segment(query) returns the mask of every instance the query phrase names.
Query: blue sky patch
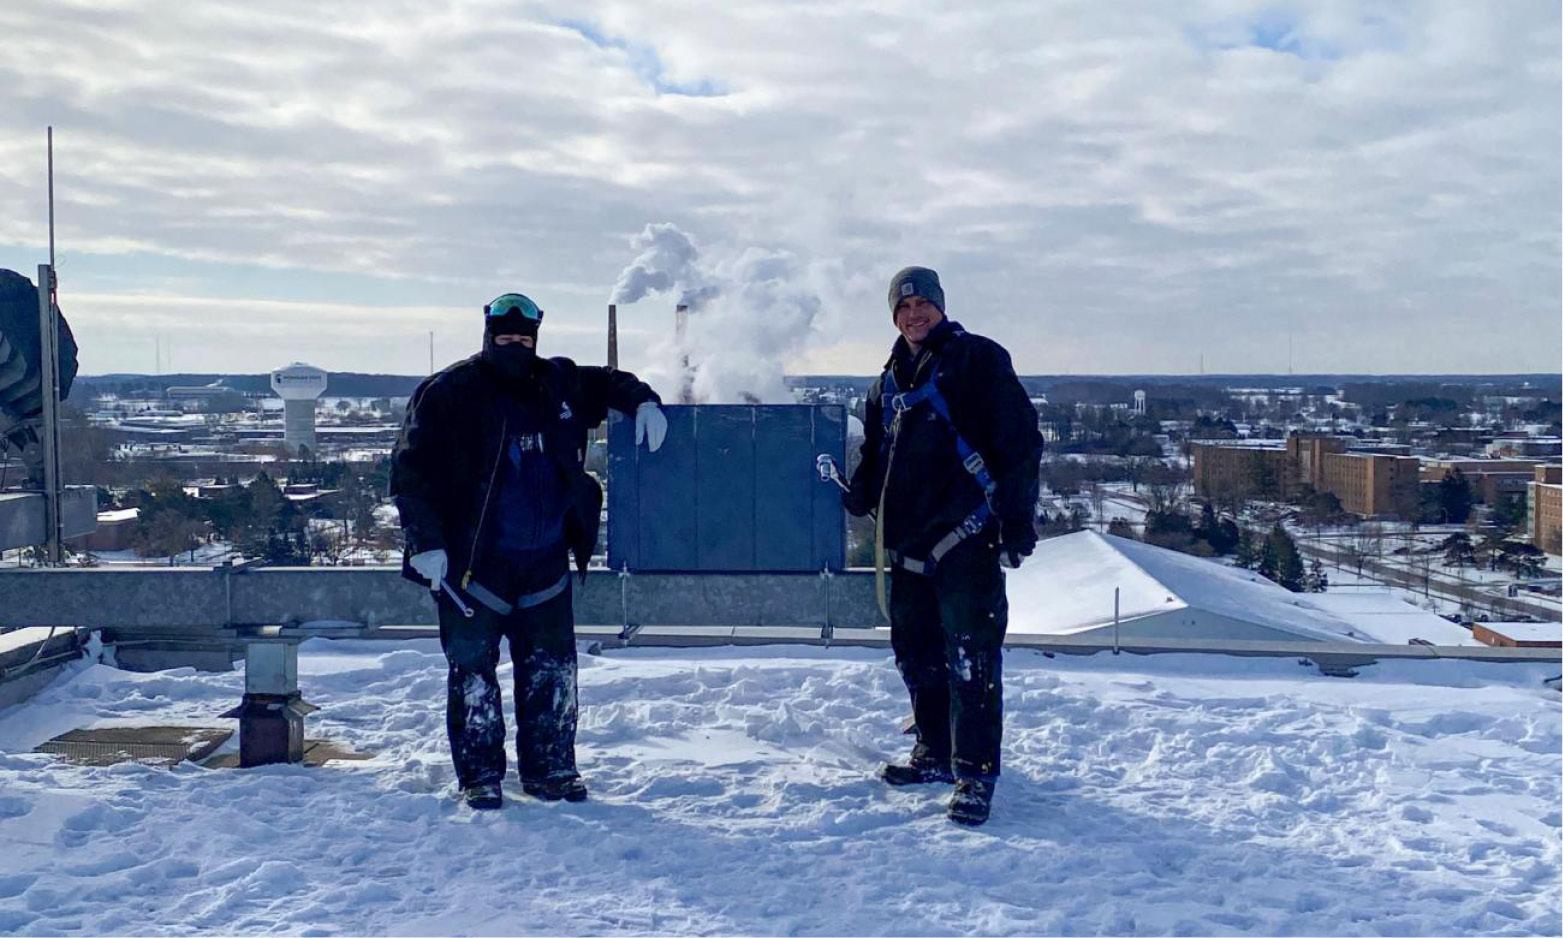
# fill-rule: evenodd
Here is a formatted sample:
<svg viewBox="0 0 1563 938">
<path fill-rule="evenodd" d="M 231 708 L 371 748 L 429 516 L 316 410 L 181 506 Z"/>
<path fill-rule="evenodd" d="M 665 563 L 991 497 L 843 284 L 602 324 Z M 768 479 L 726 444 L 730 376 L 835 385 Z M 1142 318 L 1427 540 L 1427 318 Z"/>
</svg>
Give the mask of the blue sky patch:
<svg viewBox="0 0 1563 938">
<path fill-rule="evenodd" d="M 577 33 L 598 48 L 613 50 L 623 53 L 631 70 L 651 87 L 657 94 L 696 97 L 714 97 L 728 94 L 727 89 L 719 83 L 709 78 L 702 78 L 693 82 L 681 83 L 670 81 L 666 76 L 666 67 L 656 49 L 648 44 L 636 42 L 622 37 L 610 36 L 592 24 L 582 20 L 563 20 L 560 25 Z"/>
<path fill-rule="evenodd" d="M 1280 10 L 1267 10 L 1250 19 L 1189 27 L 1185 32 L 1186 38 L 1198 48 L 1221 50 L 1260 48 L 1310 61 L 1333 61 L 1342 57 L 1343 51 L 1331 43 L 1307 35 L 1296 17 Z"/>
</svg>

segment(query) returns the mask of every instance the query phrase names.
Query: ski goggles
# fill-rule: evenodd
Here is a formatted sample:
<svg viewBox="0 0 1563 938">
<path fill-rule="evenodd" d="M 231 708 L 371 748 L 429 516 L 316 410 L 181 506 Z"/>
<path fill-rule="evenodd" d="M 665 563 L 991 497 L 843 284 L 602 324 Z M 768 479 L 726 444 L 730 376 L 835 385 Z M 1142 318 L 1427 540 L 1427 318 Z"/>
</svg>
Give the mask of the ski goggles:
<svg viewBox="0 0 1563 938">
<path fill-rule="evenodd" d="M 484 307 L 484 315 L 489 318 L 499 318 L 515 313 L 530 321 L 540 323 L 543 318 L 543 311 L 529 298 L 520 294 L 511 293 L 499 296 Z"/>
</svg>

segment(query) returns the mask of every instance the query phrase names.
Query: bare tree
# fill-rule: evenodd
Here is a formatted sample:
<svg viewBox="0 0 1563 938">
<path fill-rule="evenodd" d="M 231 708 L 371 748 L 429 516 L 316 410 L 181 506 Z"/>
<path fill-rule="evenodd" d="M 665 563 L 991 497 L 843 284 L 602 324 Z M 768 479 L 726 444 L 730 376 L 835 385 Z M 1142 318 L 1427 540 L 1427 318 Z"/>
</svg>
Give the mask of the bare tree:
<svg viewBox="0 0 1563 938">
<path fill-rule="evenodd" d="M 1369 558 L 1382 559 L 1383 530 L 1379 523 L 1371 522 L 1356 527 L 1347 549 L 1348 555 L 1355 568 L 1357 575 L 1361 576 L 1364 565 Z"/>
<path fill-rule="evenodd" d="M 1145 486 L 1145 494 L 1148 509 L 1152 512 L 1170 512 L 1178 505 L 1182 479 L 1177 472 L 1163 463 L 1157 463 L 1146 468 L 1142 480 Z"/>
</svg>

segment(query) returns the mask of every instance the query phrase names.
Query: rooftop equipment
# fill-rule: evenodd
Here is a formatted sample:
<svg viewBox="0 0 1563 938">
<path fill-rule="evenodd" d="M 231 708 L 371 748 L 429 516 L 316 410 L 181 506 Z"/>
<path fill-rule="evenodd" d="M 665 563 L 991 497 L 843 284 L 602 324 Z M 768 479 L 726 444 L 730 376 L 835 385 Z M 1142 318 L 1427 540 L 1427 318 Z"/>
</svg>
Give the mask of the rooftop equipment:
<svg viewBox="0 0 1563 938">
<path fill-rule="evenodd" d="M 844 519 L 838 488 L 819 484 L 816 457 L 825 453 L 844 463 L 847 413 L 840 405 L 665 405 L 669 426 L 666 442 L 656 454 L 634 444 L 634 420 L 615 418 L 609 427 L 608 564 L 615 569 L 666 572 L 816 572 L 841 569 L 844 564 Z"/>
</svg>

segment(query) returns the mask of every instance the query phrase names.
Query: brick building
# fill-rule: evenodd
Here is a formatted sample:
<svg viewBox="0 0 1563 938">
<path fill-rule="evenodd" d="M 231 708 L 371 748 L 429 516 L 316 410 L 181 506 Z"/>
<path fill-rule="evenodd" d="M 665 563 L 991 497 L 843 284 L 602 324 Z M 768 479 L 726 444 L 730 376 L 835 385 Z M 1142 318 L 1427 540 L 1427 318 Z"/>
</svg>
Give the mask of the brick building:
<svg viewBox="0 0 1563 938">
<path fill-rule="evenodd" d="M 1320 480 L 1315 489 L 1332 494 L 1339 499 L 1344 510 L 1366 517 L 1383 516 L 1409 517 L 1416 511 L 1420 463 L 1416 458 L 1385 455 L 1340 453 L 1326 453 L 1323 458 Z"/>
<path fill-rule="evenodd" d="M 1217 442 L 1196 442 L 1191 445 L 1193 460 L 1192 476 L 1195 493 L 1200 497 L 1220 501 L 1223 497 L 1236 496 L 1255 498 L 1278 499 L 1289 497 L 1294 491 L 1296 479 L 1292 461 L 1287 449 L 1274 441 L 1258 444 L 1233 441 Z"/>
<path fill-rule="evenodd" d="M 1541 465 L 1536 467 L 1527 498 L 1527 526 L 1532 544 L 1550 554 L 1563 553 L 1559 543 L 1563 543 L 1563 465 Z"/>
<path fill-rule="evenodd" d="M 1421 478 L 1422 482 L 1437 483 L 1457 470 L 1470 482 L 1475 501 L 1494 506 L 1502 498 L 1525 498 L 1528 485 L 1534 478 L 1535 468 L 1543 462 L 1537 459 L 1461 459 L 1427 459 L 1422 462 Z"/>
<path fill-rule="evenodd" d="M 1499 647 L 1563 648 L 1563 635 L 1557 622 L 1536 623 L 1530 622 L 1478 622 L 1472 626 L 1473 637 L 1484 644 Z"/>
<path fill-rule="evenodd" d="M 1415 510 L 1421 461 L 1413 457 L 1346 451 L 1352 440 L 1344 437 L 1293 435 L 1284 444 L 1198 443 L 1193 445 L 1195 494 L 1217 500 L 1224 494 L 1240 493 L 1252 497 L 1286 499 L 1294 495 L 1303 484 L 1337 497 L 1345 510 L 1363 516 L 1408 516 Z"/>
<path fill-rule="evenodd" d="M 70 540 L 71 545 L 78 549 L 93 551 L 119 551 L 129 549 L 131 545 L 131 538 L 136 528 L 140 512 L 138 508 L 97 512 L 97 527 L 92 533 Z"/>
</svg>

